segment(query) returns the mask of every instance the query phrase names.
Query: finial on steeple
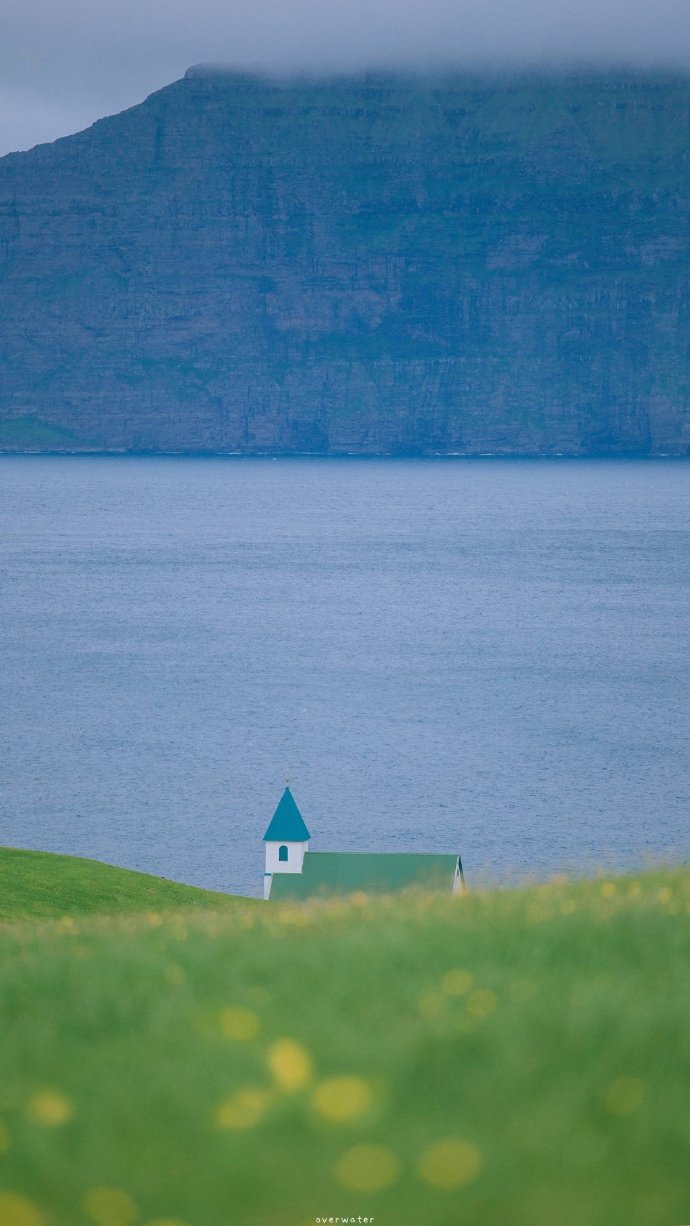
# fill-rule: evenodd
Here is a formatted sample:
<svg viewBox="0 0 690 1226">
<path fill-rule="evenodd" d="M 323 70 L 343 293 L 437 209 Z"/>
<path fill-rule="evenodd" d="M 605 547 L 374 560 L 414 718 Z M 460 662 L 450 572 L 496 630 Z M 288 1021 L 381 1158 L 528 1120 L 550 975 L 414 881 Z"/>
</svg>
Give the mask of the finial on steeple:
<svg viewBox="0 0 690 1226">
<path fill-rule="evenodd" d="M 288 788 L 290 784 L 290 767 L 288 763 L 285 770 L 285 784 Z"/>
</svg>

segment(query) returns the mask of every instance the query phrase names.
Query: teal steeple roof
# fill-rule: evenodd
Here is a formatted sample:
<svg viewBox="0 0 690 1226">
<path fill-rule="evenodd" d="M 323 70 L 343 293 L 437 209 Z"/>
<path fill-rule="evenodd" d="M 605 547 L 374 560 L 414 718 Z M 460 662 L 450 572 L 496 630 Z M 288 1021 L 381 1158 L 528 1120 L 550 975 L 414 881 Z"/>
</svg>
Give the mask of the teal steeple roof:
<svg viewBox="0 0 690 1226">
<path fill-rule="evenodd" d="M 264 841 L 297 842 L 303 842 L 310 840 L 310 835 L 301 814 L 289 788 L 286 787 L 267 830 L 264 836 Z"/>
</svg>

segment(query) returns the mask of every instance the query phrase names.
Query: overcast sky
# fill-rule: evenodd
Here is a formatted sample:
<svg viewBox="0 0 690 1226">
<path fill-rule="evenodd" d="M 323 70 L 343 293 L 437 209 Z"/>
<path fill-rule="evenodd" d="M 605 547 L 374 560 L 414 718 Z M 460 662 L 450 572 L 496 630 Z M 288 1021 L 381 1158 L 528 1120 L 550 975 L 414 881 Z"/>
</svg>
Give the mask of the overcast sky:
<svg viewBox="0 0 690 1226">
<path fill-rule="evenodd" d="M 384 66 L 421 67 L 489 63 L 525 65 L 620 64 L 690 68 L 690 0 L 228 0 L 6 0 L 0 28 L 0 153 L 23 148 L 81 129 L 103 115 L 119 111 L 180 76 L 191 63 L 224 61 L 236 67 L 324 72 Z"/>
</svg>

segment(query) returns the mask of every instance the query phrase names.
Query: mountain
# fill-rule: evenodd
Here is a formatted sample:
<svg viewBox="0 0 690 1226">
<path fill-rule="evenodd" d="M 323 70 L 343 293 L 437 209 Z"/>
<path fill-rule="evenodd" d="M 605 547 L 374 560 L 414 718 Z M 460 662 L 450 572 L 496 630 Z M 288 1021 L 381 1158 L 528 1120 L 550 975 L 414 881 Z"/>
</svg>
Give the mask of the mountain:
<svg viewBox="0 0 690 1226">
<path fill-rule="evenodd" d="M 621 73 L 556 76 L 414 78 L 399 76 L 277 81 L 200 67 L 126 112 L 100 121 L 82 133 L 0 159 L 0 445 L 6 449 L 361 453 L 688 454 L 690 445 L 690 76 Z"/>
</svg>

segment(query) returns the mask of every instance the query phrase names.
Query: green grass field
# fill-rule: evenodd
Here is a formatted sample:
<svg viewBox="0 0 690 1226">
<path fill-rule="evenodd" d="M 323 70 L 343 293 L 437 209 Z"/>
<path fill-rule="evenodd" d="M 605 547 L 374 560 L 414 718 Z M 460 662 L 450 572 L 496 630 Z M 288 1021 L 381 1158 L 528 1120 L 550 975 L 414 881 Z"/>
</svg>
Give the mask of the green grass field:
<svg viewBox="0 0 690 1226">
<path fill-rule="evenodd" d="M 670 870 L 641 876 L 472 894 L 462 898 L 423 894 L 318 904 L 276 905 L 241 900 L 200 908 L 168 884 L 157 899 L 142 893 L 142 911 L 112 915 L 88 915 L 74 877 L 59 919 L 21 919 L 16 888 L 9 922 L 0 926 L 0 1226 L 305 1226 L 319 1219 L 371 1219 L 379 1226 L 683 1226 L 690 1220 L 690 871 Z M 95 872 L 95 866 L 79 861 L 72 871 Z"/>
<path fill-rule="evenodd" d="M 47 853 L 0 847 L 0 921 L 31 918 L 50 918 L 101 913 L 112 914 L 151 908 L 234 906 L 240 901 L 230 896 L 183 885 L 165 879 L 104 864 L 96 861 Z"/>
</svg>

